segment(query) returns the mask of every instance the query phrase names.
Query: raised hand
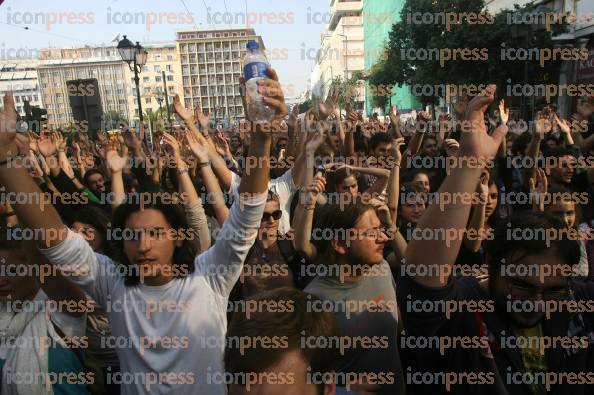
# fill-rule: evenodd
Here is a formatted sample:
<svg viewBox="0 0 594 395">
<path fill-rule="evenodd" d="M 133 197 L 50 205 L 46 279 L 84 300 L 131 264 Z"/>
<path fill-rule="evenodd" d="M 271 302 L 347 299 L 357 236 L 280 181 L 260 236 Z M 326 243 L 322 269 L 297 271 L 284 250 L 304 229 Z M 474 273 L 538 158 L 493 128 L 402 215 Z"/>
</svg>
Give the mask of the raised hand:
<svg viewBox="0 0 594 395">
<path fill-rule="evenodd" d="M 162 137 L 164 142 L 170 149 L 171 154 L 179 168 L 184 163 L 181 157 L 180 148 L 179 142 L 175 139 L 175 137 L 170 134 L 165 132 Z"/>
<path fill-rule="evenodd" d="M 459 151 L 460 145 L 455 139 L 446 139 L 445 141 L 444 139 L 445 150 L 448 157 L 457 157 Z"/>
<path fill-rule="evenodd" d="M 57 148 L 49 133 L 43 133 L 38 141 L 39 152 L 45 157 L 50 157 L 56 155 L 57 151 Z"/>
<path fill-rule="evenodd" d="M 554 119 L 557 126 L 558 126 L 562 133 L 569 135 L 571 134 L 571 123 L 567 120 L 562 120 L 556 115 L 558 114 L 554 114 Z"/>
<path fill-rule="evenodd" d="M 203 144 L 193 133 L 186 133 L 186 142 L 192 153 L 198 160 L 200 162 L 204 163 L 209 161 L 209 157 L 207 148 Z"/>
<path fill-rule="evenodd" d="M 380 220 L 381 224 L 385 227 L 390 228 L 393 226 L 393 222 L 391 216 L 389 207 L 383 202 L 376 198 L 369 200 L 369 205 L 375 210 L 377 215 Z"/>
<path fill-rule="evenodd" d="M 316 205 L 318 195 L 322 193 L 325 189 L 326 185 L 326 180 L 322 175 L 318 173 L 314 178 L 311 184 L 305 188 L 304 201 L 304 205 L 310 207 Z"/>
<path fill-rule="evenodd" d="M 538 112 L 535 123 L 535 132 L 542 140 L 547 133 L 551 132 L 553 125 L 550 118 L 550 114 L 545 110 Z"/>
<path fill-rule="evenodd" d="M 548 190 L 548 181 L 544 170 L 539 168 L 534 171 L 534 175 L 529 181 L 530 195 L 533 200 L 533 209 L 540 212 L 544 211 L 544 203 L 546 194 Z"/>
<path fill-rule="evenodd" d="M 460 96 L 459 96 L 457 101 L 456 104 L 454 104 L 453 108 L 458 118 L 462 118 L 465 116 L 467 108 L 469 103 L 467 94 L 465 92 Z"/>
<path fill-rule="evenodd" d="M 336 104 L 338 101 L 340 94 L 337 88 L 333 87 L 330 92 L 324 103 L 320 101 L 318 105 L 319 109 L 319 116 L 320 120 L 324 120 L 328 118 L 332 114 L 334 113 L 336 108 Z"/>
<path fill-rule="evenodd" d="M 397 106 L 393 106 L 389 114 L 389 117 L 392 124 L 394 124 L 398 123 L 400 119 L 399 116 Z"/>
<path fill-rule="evenodd" d="M 312 133 L 309 133 L 307 137 L 305 146 L 305 150 L 310 153 L 315 153 L 321 144 L 322 145 L 325 139 L 325 131 L 324 122 L 318 122 L 316 126 L 317 126 L 316 131 Z"/>
<path fill-rule="evenodd" d="M 35 133 L 31 132 L 28 133 L 29 137 L 29 149 L 36 153 L 39 152 L 38 143 L 37 145 L 38 137 Z"/>
<path fill-rule="evenodd" d="M 259 87 L 259 92 L 263 97 L 263 101 L 273 109 L 275 110 L 275 120 L 281 120 L 288 114 L 288 109 L 285 100 L 283 91 L 276 72 L 273 68 L 269 67 L 267 71 L 269 78 L 262 79 L 257 82 Z"/>
<path fill-rule="evenodd" d="M 482 205 L 486 205 L 488 201 L 489 191 L 489 173 L 485 170 L 481 175 L 481 177 L 478 183 L 476 191 L 479 197 L 479 203 Z"/>
<path fill-rule="evenodd" d="M 218 153 L 223 157 L 232 157 L 232 154 L 227 140 L 222 134 L 219 130 L 213 136 L 215 144 L 215 148 L 216 148 Z"/>
<path fill-rule="evenodd" d="M 394 139 L 392 143 L 392 154 L 394 158 L 395 162 L 395 165 L 400 165 L 402 160 L 402 153 L 400 149 L 400 147 L 404 145 L 405 141 L 404 137 L 399 137 L 401 138 Z"/>
<path fill-rule="evenodd" d="M 450 115 L 446 114 L 441 114 L 439 117 L 439 124 L 440 132 L 443 132 L 443 134 L 450 132 L 452 128 L 452 121 Z"/>
<path fill-rule="evenodd" d="M 287 125 L 289 126 L 288 130 L 297 131 L 298 129 L 299 104 L 295 105 L 294 105 L 290 113 L 288 118 Z"/>
<path fill-rule="evenodd" d="M 472 131 L 463 131 L 460 144 L 459 156 L 483 158 L 489 160 L 494 158 L 508 130 L 507 125 L 501 125 L 490 135 L 488 135 L 486 126 L 484 120 L 484 114 L 493 101 L 496 90 L 496 85 L 489 85 L 478 95 L 471 100 L 467 107 L 465 118 L 472 126 Z"/>
<path fill-rule="evenodd" d="M 29 168 L 31 176 L 35 178 L 43 178 L 45 174 L 41 167 L 37 158 L 35 154 L 32 150 L 29 150 L 28 156 Z"/>
<path fill-rule="evenodd" d="M 51 135 L 54 143 L 58 152 L 63 152 L 66 150 L 67 142 L 64 138 L 60 132 L 55 132 Z"/>
<path fill-rule="evenodd" d="M 17 150 L 15 142 L 16 134 L 16 124 L 17 116 L 14 104 L 14 100 L 11 94 L 5 94 L 4 99 L 4 110 L 0 114 L 0 160 L 4 160 L 17 154 Z"/>
<path fill-rule="evenodd" d="M 174 110 L 177 115 L 187 124 L 189 123 L 193 123 L 194 119 L 194 115 L 195 115 L 193 111 L 184 107 L 178 94 L 176 94 L 173 101 Z"/>
<path fill-rule="evenodd" d="M 426 111 L 422 111 L 418 113 L 418 119 L 420 122 L 427 123 L 431 121 L 432 117 L 430 113 Z"/>
<path fill-rule="evenodd" d="M 112 173 L 121 172 L 125 167 L 127 163 L 127 147 L 124 147 L 121 156 L 116 147 L 116 143 L 111 143 L 106 146 L 105 151 L 105 159 L 108 167 Z"/>
<path fill-rule="evenodd" d="M 499 104 L 499 114 L 500 120 L 503 125 L 507 125 L 507 124 L 509 120 L 509 116 L 510 112 L 508 108 L 506 110 L 504 100 L 502 99 Z"/>
<path fill-rule="evenodd" d="M 199 125 L 201 133 L 208 133 L 209 126 L 209 122 L 211 115 L 210 111 L 208 115 L 205 115 L 202 110 L 200 104 L 199 106 L 198 104 L 194 110 L 194 121 Z"/>
</svg>

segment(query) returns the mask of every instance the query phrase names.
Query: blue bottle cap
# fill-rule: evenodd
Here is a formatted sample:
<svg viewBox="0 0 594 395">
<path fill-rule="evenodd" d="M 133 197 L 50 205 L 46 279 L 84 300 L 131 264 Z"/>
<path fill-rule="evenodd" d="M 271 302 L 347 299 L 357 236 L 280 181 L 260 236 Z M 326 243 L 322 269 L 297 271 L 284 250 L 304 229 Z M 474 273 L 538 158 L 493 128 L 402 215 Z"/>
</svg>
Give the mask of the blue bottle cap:
<svg viewBox="0 0 594 395">
<path fill-rule="evenodd" d="M 249 40 L 247 44 L 247 49 L 252 50 L 259 49 L 260 47 L 257 41 L 253 40 Z"/>
</svg>

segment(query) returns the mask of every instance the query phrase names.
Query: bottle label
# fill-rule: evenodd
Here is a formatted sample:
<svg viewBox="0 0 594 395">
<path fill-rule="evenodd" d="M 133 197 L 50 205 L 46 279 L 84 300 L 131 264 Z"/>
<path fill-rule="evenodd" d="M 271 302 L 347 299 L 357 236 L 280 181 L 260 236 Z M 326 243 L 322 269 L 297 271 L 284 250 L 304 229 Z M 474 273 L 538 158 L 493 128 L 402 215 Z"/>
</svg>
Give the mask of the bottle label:
<svg viewBox="0 0 594 395">
<path fill-rule="evenodd" d="M 244 76 L 246 81 L 255 78 L 262 78 L 267 77 L 266 69 L 269 68 L 267 64 L 263 62 L 251 62 L 244 66 Z"/>
</svg>

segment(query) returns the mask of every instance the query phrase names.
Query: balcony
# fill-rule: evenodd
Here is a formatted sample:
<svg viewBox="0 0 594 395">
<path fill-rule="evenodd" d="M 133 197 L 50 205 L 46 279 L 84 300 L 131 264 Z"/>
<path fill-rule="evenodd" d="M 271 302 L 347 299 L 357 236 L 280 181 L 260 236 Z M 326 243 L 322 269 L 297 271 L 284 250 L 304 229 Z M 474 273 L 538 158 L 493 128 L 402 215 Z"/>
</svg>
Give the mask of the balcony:
<svg viewBox="0 0 594 395">
<path fill-rule="evenodd" d="M 347 16 L 354 14 L 358 14 L 360 15 L 363 9 L 363 0 L 331 0 L 331 7 L 330 11 L 332 15 L 328 28 L 329 31 L 333 31 L 336 27 L 342 17 Z M 361 19 L 362 22 L 362 16 Z"/>
</svg>

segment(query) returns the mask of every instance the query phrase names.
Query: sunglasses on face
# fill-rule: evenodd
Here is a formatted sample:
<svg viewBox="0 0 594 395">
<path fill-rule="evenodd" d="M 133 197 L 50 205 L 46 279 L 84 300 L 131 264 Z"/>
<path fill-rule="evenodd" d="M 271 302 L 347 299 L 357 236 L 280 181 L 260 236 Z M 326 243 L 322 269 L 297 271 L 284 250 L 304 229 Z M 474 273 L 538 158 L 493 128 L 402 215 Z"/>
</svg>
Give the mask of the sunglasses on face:
<svg viewBox="0 0 594 395">
<path fill-rule="evenodd" d="M 281 210 L 277 210 L 275 211 L 270 213 L 268 212 L 264 212 L 262 218 L 263 221 L 269 221 L 270 219 L 279 220 L 282 216 L 282 212 Z"/>
</svg>

